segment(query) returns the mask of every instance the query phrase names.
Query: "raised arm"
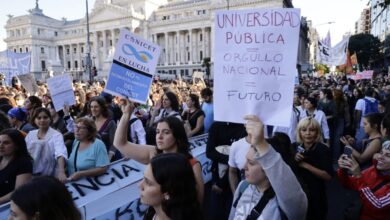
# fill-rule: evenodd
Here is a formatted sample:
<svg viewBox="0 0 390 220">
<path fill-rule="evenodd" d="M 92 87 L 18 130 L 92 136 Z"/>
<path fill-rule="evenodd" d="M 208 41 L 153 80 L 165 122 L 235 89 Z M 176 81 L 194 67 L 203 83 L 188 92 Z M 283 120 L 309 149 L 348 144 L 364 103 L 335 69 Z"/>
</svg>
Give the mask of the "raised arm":
<svg viewBox="0 0 390 220">
<path fill-rule="evenodd" d="M 148 145 L 140 145 L 129 142 L 127 140 L 128 125 L 132 112 L 134 108 L 133 104 L 126 99 L 121 99 L 121 109 L 123 113 L 116 130 L 114 138 L 114 145 L 125 157 L 133 159 L 139 162 L 144 164 L 148 164 L 151 158 L 155 153 L 155 147 Z"/>
<path fill-rule="evenodd" d="M 264 137 L 264 126 L 257 116 L 250 115 L 245 117 L 247 121 L 246 127 L 251 144 L 256 148 L 257 152 L 255 158 L 261 165 L 271 185 L 274 190 L 280 207 L 286 215 L 288 219 L 305 219 L 308 204 L 306 196 L 301 187 L 296 177 L 289 166 L 282 159 L 280 154 L 275 151 L 266 141 Z"/>
</svg>

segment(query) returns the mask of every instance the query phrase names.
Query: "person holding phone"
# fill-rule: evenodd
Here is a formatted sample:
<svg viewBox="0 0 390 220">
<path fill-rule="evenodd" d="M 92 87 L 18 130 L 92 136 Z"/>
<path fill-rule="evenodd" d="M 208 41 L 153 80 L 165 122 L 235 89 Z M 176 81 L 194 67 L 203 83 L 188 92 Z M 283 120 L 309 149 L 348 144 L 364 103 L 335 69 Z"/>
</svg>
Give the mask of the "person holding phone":
<svg viewBox="0 0 390 220">
<path fill-rule="evenodd" d="M 373 165 L 363 171 L 361 171 L 359 164 L 355 159 L 353 155 L 350 157 L 344 153 L 338 160 L 339 168 L 337 174 L 342 185 L 348 188 L 359 191 L 362 206 L 360 216 L 360 220 L 367 220 L 371 219 L 384 220 L 389 218 L 390 208 L 390 202 L 389 198 L 390 192 L 390 140 L 383 143 L 380 153 L 376 155 Z M 390 127 L 381 129 L 386 133 L 390 131 Z M 387 122 L 390 124 L 390 117 L 388 116 Z M 352 175 L 348 175 L 349 171 Z"/>
<path fill-rule="evenodd" d="M 308 201 L 308 208 L 307 219 L 326 219 L 327 213 L 327 199 L 325 182 L 331 180 L 333 172 L 331 151 L 328 146 L 322 143 L 322 130 L 320 125 L 317 120 L 312 117 L 306 117 L 300 121 L 297 127 L 297 143 L 292 144 L 296 150 L 295 159 L 298 164 L 297 175 L 306 190 Z"/>
<path fill-rule="evenodd" d="M 363 117 L 363 123 L 362 125 L 365 132 L 368 136 L 368 139 L 363 140 L 363 145 L 361 151 L 356 150 L 352 146 L 354 142 L 354 139 L 350 137 L 341 137 L 340 140 L 345 146 L 345 149 L 348 149 L 347 152 L 351 151 L 354 158 L 359 164 L 361 169 L 366 169 L 372 165 L 372 161 L 374 154 L 379 152 L 381 148 L 381 143 L 382 137 L 380 132 L 382 116 L 378 113 L 370 113 Z"/>
</svg>

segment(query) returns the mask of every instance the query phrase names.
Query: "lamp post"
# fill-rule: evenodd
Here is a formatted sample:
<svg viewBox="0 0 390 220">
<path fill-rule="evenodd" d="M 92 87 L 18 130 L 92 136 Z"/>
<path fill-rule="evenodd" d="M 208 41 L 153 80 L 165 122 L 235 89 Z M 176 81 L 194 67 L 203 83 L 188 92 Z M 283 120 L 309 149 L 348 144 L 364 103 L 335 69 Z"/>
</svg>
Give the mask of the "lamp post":
<svg viewBox="0 0 390 220">
<path fill-rule="evenodd" d="M 89 77 L 90 82 L 92 85 L 93 80 L 93 76 L 91 70 L 91 58 L 90 43 L 90 39 L 89 22 L 88 4 L 88 0 L 86 0 L 86 11 L 87 29 L 87 45 L 86 68 L 86 72 Z"/>
<path fill-rule="evenodd" d="M 229 10 L 229 5 L 230 7 L 229 3 L 229 0 L 226 0 L 227 4 L 227 10 Z"/>
</svg>

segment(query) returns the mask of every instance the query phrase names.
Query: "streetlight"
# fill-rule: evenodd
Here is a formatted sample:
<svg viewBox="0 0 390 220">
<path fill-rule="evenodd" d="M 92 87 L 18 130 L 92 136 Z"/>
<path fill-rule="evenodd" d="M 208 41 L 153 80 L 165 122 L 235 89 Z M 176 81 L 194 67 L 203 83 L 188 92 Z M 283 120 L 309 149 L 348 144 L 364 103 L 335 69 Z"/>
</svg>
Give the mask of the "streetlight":
<svg viewBox="0 0 390 220">
<path fill-rule="evenodd" d="M 327 22 L 315 25 L 314 27 L 315 27 L 328 24 L 333 24 L 337 22 L 333 21 L 330 21 L 328 22 Z"/>
<path fill-rule="evenodd" d="M 229 0 L 226 0 L 227 4 L 227 10 L 229 10 Z"/>
<path fill-rule="evenodd" d="M 91 72 L 91 58 L 90 43 L 90 39 L 89 22 L 88 5 L 88 0 L 86 0 L 86 11 L 87 29 L 87 48 L 86 65 L 86 72 L 89 77 L 90 82 L 92 85 L 93 80 L 93 76 Z"/>
</svg>

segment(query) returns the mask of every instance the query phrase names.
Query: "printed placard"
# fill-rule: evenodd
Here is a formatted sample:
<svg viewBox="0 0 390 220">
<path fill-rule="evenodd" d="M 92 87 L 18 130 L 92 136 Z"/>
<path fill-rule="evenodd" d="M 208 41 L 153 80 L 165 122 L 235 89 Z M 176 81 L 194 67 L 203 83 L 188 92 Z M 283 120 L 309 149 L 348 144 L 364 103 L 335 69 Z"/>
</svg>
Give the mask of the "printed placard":
<svg viewBox="0 0 390 220">
<path fill-rule="evenodd" d="M 132 100 L 141 103 L 146 103 L 149 93 L 149 89 L 153 79 L 160 53 L 160 49 L 158 45 L 141 38 L 137 36 L 125 29 L 121 29 L 120 38 L 117 44 L 112 65 L 109 74 L 106 86 L 104 90 L 107 92 L 118 96 L 127 97 Z"/>
</svg>

